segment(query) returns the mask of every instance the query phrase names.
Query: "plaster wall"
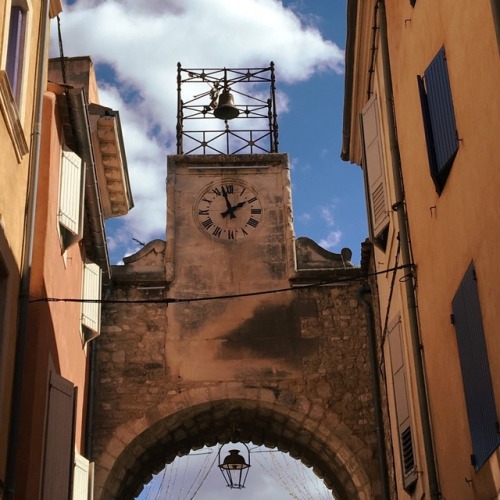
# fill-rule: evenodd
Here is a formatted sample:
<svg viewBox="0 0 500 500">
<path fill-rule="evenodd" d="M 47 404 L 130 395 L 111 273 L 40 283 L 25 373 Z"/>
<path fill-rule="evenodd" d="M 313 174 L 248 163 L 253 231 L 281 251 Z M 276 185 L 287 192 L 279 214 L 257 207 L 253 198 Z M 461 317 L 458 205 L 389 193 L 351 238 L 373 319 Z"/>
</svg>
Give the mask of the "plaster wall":
<svg viewBox="0 0 500 500">
<path fill-rule="evenodd" d="M 47 297 L 63 299 L 82 297 L 83 253 L 79 244 L 75 244 L 63 252 L 58 230 L 59 179 L 62 137 L 60 123 L 57 116 L 56 95 L 47 91 L 44 101 L 43 125 L 44 139 L 41 154 L 34 251 L 31 277 L 28 340 L 28 345 L 22 402 L 24 409 L 21 423 L 22 437 L 18 454 L 19 476 L 26 479 L 17 487 L 21 497 L 30 498 L 37 496 L 41 478 L 44 449 L 45 419 L 50 371 L 54 371 L 73 383 L 77 389 L 75 424 L 75 450 L 83 451 L 84 410 L 86 402 L 87 359 L 80 332 L 81 316 L 81 304 L 77 302 L 57 302 L 35 301 Z"/>
<path fill-rule="evenodd" d="M 457 9 L 454 1 L 442 1 L 438 8 L 425 2 L 418 2 L 412 12 L 404 3 L 390 2 L 388 6 L 388 28 L 398 131 L 415 263 L 418 267 L 418 295 L 422 342 L 424 346 L 432 419 L 442 492 L 446 497 L 489 498 L 500 490 L 500 475 L 498 471 L 499 450 L 477 474 L 468 461 L 472 452 L 454 327 L 450 322 L 451 303 L 468 266 L 473 260 L 476 268 L 488 352 L 498 414 L 500 409 L 500 345 L 494 333 L 500 321 L 500 312 L 495 304 L 500 294 L 500 276 L 493 264 L 500 240 L 499 220 L 500 207 L 497 201 L 500 173 L 497 167 L 499 150 L 497 131 L 500 121 L 500 112 L 498 48 L 494 27 L 491 1 L 483 0 Z M 414 131 L 422 129 L 420 103 L 416 89 L 416 74 L 421 75 L 443 44 L 446 52 L 459 140 L 459 149 L 443 192 L 438 196 L 430 177 L 424 135 Z M 471 489 L 463 487 L 456 478 L 463 476 L 473 481 Z"/>
<path fill-rule="evenodd" d="M 19 142 L 26 148 L 30 140 L 32 129 L 32 112 L 35 95 L 35 76 L 38 42 L 39 22 L 41 7 L 39 3 L 32 4 L 27 30 L 26 57 L 23 77 L 24 81 L 23 96 L 20 107 L 16 105 L 11 97 L 10 86 L 5 71 L 11 1 L 6 1 L 0 8 L 0 176 L 1 181 L 0 194 L 0 258 L 2 265 L 0 292 L 0 378 L 2 382 L 0 389 L 0 454 L 0 481 L 5 482 L 6 461 L 12 390 L 15 351 L 17 334 L 17 313 L 23 245 L 26 200 L 29 165 L 29 155 L 27 149 L 20 154 Z"/>
<path fill-rule="evenodd" d="M 381 342 L 385 347 L 385 361 L 399 497 L 409 494 L 403 491 L 389 351 L 387 344 L 388 325 L 397 317 L 401 316 L 407 375 L 417 466 L 422 473 L 410 495 L 419 499 L 427 487 L 421 423 L 405 287 L 410 275 L 415 278 L 419 326 L 440 492 L 446 498 L 496 498 L 500 490 L 499 449 L 478 472 L 469 462 L 472 451 L 455 330 L 450 320 L 452 300 L 471 261 L 475 263 L 487 347 L 498 415 L 500 402 L 500 346 L 495 335 L 500 316 L 496 303 L 500 293 L 499 276 L 493 263 L 500 236 L 497 222 L 500 209 L 496 200 L 500 177 L 497 166 L 499 149 L 496 131 L 500 123 L 498 44 L 494 23 L 494 2 L 485 0 L 457 7 L 456 2 L 446 0 L 439 3 L 417 0 L 412 8 L 410 2 L 384 1 L 387 18 L 387 31 L 394 102 L 388 95 L 383 66 L 380 20 L 381 2 L 358 2 L 356 23 L 349 28 L 356 41 L 351 57 L 355 74 L 352 89 L 347 93 L 351 116 L 349 160 L 357 163 L 361 162 L 361 142 L 356 128 L 359 124 L 358 115 L 373 92 L 378 100 L 383 163 L 389 201 L 389 224 L 386 244 L 375 249 L 375 262 L 377 266 L 382 330 Z M 459 142 L 459 149 L 442 193 L 437 193 L 430 174 L 417 81 L 442 46 L 445 47 Z M 398 239 L 399 230 L 397 210 L 407 209 L 410 238 L 410 260 L 417 266 L 412 274 L 409 270 L 390 271 L 402 260 Z M 397 139 L 401 162 L 405 199 L 404 207 L 394 206 L 399 173 L 392 168 L 399 162 L 390 142 L 391 124 L 388 119 L 387 102 L 395 110 Z"/>
</svg>

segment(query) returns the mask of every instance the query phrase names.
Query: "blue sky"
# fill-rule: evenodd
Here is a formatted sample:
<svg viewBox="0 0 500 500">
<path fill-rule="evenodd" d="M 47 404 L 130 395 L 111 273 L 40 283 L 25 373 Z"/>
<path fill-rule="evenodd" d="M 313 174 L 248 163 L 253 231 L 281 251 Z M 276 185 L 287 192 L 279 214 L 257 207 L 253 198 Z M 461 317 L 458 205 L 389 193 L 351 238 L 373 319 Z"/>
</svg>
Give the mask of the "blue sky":
<svg viewBox="0 0 500 500">
<path fill-rule="evenodd" d="M 237 0 L 152 0 L 145 2 L 126 0 L 77 0 L 66 6 L 60 17 L 65 56 L 90 55 L 96 65 L 101 104 L 120 111 L 135 207 L 127 217 L 107 221 L 107 234 L 112 264 L 141 248 L 135 240 L 145 243 L 156 238 L 165 239 L 165 196 L 166 156 L 175 153 L 176 82 L 176 64 L 180 61 L 183 67 L 266 67 L 273 60 L 276 68 L 276 85 L 282 104 L 278 110 L 280 152 L 289 154 L 292 170 L 294 221 L 296 236 L 308 236 L 328 250 L 338 253 L 345 246 L 353 251 L 353 263 L 359 264 L 361 243 L 367 236 L 366 213 L 361 169 L 340 160 L 344 79 L 343 64 L 346 30 L 346 0 Z M 57 46 L 53 44 L 52 55 L 58 55 Z"/>
</svg>

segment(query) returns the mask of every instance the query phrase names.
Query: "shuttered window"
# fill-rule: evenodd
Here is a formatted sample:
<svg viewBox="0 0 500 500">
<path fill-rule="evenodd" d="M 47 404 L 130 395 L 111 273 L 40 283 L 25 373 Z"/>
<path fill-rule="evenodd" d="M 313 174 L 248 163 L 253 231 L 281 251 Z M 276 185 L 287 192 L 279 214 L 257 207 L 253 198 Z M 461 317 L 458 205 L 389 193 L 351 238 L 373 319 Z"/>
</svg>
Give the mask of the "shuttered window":
<svg viewBox="0 0 500 500">
<path fill-rule="evenodd" d="M 91 497 L 93 478 L 93 468 L 91 463 L 84 457 L 77 453 L 75 453 L 73 485 L 73 493 L 72 500 L 89 500 Z"/>
<path fill-rule="evenodd" d="M 425 134 L 431 174 L 439 194 L 443 190 L 445 183 L 458 150 L 459 144 L 452 96 L 445 51 L 444 47 L 442 47 L 424 73 L 423 77 L 417 76 L 420 96 Z"/>
<path fill-rule="evenodd" d="M 83 204 L 84 172 L 83 163 L 80 157 L 70 150 L 63 150 L 61 159 L 60 178 L 59 201 L 59 218 L 61 239 L 63 248 L 66 249 L 81 239 L 83 231 Z"/>
<path fill-rule="evenodd" d="M 47 500 L 67 500 L 70 496 L 70 489 L 72 476 L 73 452 L 73 434 L 74 424 L 75 390 L 73 384 L 52 371 L 50 377 L 47 418 L 46 426 L 43 478 L 43 492 L 42 499 Z"/>
<path fill-rule="evenodd" d="M 415 483 L 418 477 L 416 467 L 413 438 L 407 387 L 405 362 L 402 336 L 401 321 L 398 316 L 390 325 L 388 334 L 395 404 L 396 408 L 396 418 L 398 430 L 403 481 L 403 486 L 405 490 L 410 490 Z"/>
<path fill-rule="evenodd" d="M 389 224 L 389 217 L 387 193 L 381 145 L 380 130 L 380 124 L 378 112 L 378 102 L 375 94 L 365 106 L 362 112 L 362 118 L 361 122 L 362 130 L 362 136 L 364 156 L 363 160 L 369 196 L 370 214 L 373 237 L 378 239 Z"/>
<path fill-rule="evenodd" d="M 84 266 L 83 288 L 82 319 L 82 333 L 84 342 L 88 342 L 98 336 L 100 332 L 100 323 L 101 305 L 97 302 L 92 302 L 101 299 L 101 277 L 102 273 L 100 267 L 91 262 L 86 262 Z M 87 300 L 90 302 L 84 302 Z"/>
<path fill-rule="evenodd" d="M 473 449 L 472 462 L 478 470 L 500 444 L 500 437 L 492 382 L 485 339 L 475 271 L 473 262 L 469 267 L 452 302 L 453 316 L 456 332 L 468 419 Z"/>
<path fill-rule="evenodd" d="M 22 79 L 24 62 L 26 19 L 27 13 L 25 9 L 20 6 L 12 6 L 11 9 L 9 29 L 9 35 L 7 51 L 6 71 L 8 76 L 14 98 L 17 104 L 20 104 L 22 89 Z"/>
</svg>

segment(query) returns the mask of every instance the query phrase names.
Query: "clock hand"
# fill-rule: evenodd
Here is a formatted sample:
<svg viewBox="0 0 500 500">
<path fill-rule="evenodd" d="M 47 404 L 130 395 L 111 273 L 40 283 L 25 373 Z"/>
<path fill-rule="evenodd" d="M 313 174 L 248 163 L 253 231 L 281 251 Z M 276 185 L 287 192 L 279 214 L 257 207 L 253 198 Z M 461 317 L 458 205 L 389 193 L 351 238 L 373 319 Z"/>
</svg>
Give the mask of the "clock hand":
<svg viewBox="0 0 500 500">
<path fill-rule="evenodd" d="M 236 218 L 236 216 L 234 213 L 235 210 L 242 207 L 246 202 L 247 201 L 242 201 L 237 204 L 221 214 L 221 215 L 224 219 L 228 214 L 230 214 L 230 218 Z"/>
<path fill-rule="evenodd" d="M 222 194 L 225 200 L 227 208 L 227 211 L 221 213 L 221 216 L 225 218 L 229 213 L 230 217 L 231 218 L 235 218 L 234 211 L 234 207 L 232 207 L 228 199 L 228 197 L 227 193 L 224 188 L 224 186 L 222 186 Z"/>
<path fill-rule="evenodd" d="M 238 208 L 241 208 L 246 202 L 247 201 L 243 201 L 241 202 L 240 202 L 236 205 L 232 207 L 233 211 Z"/>
</svg>

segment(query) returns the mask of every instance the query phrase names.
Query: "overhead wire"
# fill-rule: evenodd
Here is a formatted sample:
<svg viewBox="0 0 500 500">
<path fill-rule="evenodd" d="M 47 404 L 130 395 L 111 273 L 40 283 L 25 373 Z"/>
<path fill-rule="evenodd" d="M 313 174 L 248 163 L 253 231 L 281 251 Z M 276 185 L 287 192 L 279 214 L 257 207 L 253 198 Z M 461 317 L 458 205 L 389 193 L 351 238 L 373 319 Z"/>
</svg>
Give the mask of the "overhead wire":
<svg viewBox="0 0 500 500">
<path fill-rule="evenodd" d="M 210 468 L 208 467 L 208 463 L 213 452 L 214 451 L 210 449 L 208 453 L 204 453 L 205 457 L 202 464 L 198 469 L 198 472 L 192 482 L 192 484 L 186 494 L 186 498 L 192 499 L 196 493 L 199 489 L 197 485 L 198 480 L 201 478 L 201 485 L 210 471 Z M 194 456 L 198 456 L 202 454 L 188 454 L 187 458 Z M 195 489 L 195 493 L 191 496 L 191 490 Z M 213 460 L 215 461 L 216 456 Z"/>
<path fill-rule="evenodd" d="M 217 454 L 214 454 L 214 457 L 210 466 L 207 466 L 206 471 L 200 482 L 200 483 L 190 499 L 191 500 L 193 500 L 201 488 L 208 476 L 217 458 Z M 208 460 L 207 463 L 208 465 Z"/>
<path fill-rule="evenodd" d="M 384 274 L 388 272 L 406 268 L 414 268 L 414 264 L 407 264 L 405 265 L 400 265 L 396 267 L 377 272 L 369 273 L 356 278 L 349 277 L 332 280 L 323 280 L 318 282 L 275 289 L 235 294 L 200 297 L 172 298 L 130 299 L 94 299 L 72 298 L 42 297 L 29 299 L 29 303 L 46 302 L 99 303 L 104 304 L 160 304 L 183 303 L 217 300 L 224 300 L 254 296 L 266 295 L 271 294 L 313 288 L 344 283 L 352 283 L 361 279 L 366 279 L 367 276 L 374 276 L 380 274 Z"/>
</svg>

